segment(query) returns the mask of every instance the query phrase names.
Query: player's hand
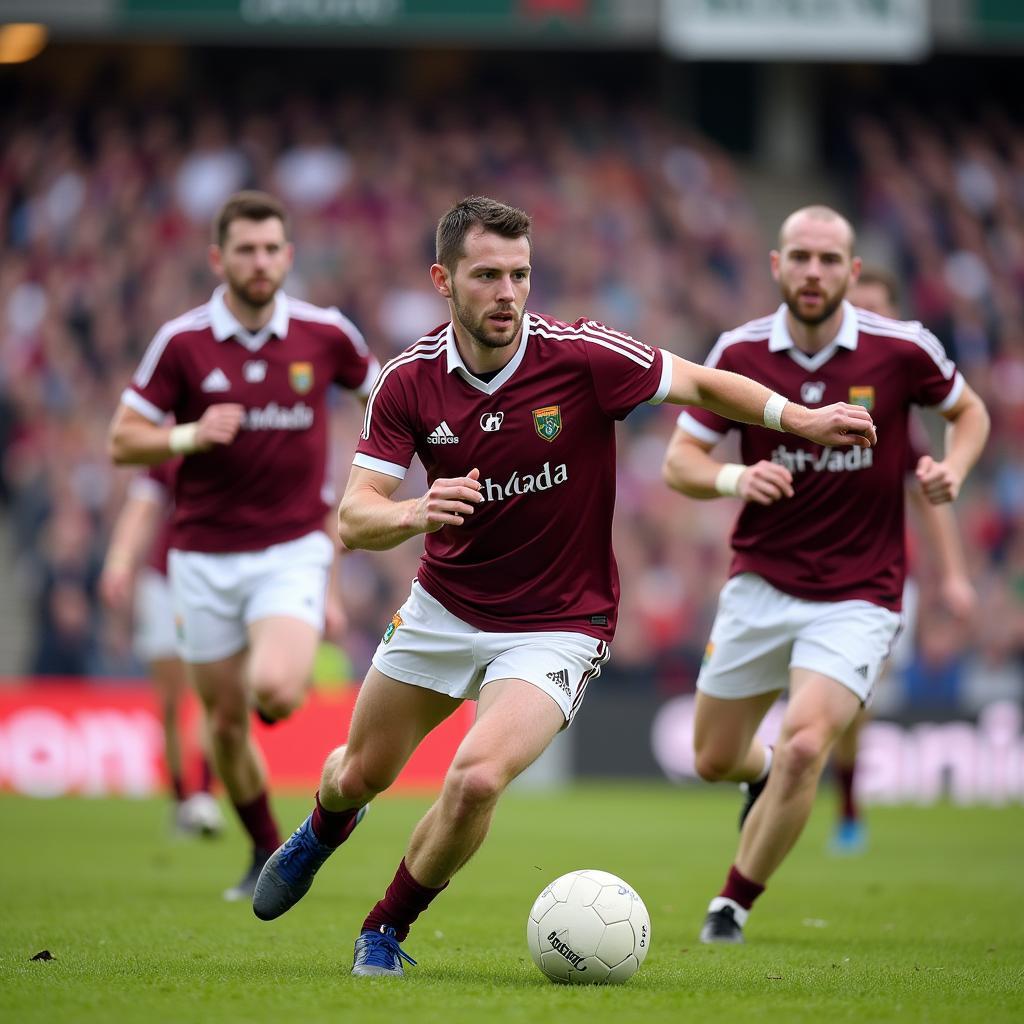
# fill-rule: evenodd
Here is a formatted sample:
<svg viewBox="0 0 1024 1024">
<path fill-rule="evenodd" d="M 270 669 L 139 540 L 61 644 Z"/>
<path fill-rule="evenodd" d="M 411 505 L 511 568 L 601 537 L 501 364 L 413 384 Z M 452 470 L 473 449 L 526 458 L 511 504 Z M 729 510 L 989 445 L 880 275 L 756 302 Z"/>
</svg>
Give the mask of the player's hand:
<svg viewBox="0 0 1024 1024">
<path fill-rule="evenodd" d="M 877 442 L 875 427 L 869 412 L 863 406 L 844 403 L 836 403 L 819 409 L 811 410 L 791 403 L 783 412 L 784 425 L 787 430 L 821 445 L 871 447 Z"/>
<path fill-rule="evenodd" d="M 198 420 L 196 437 L 197 451 L 207 451 L 216 445 L 228 445 L 235 439 L 241 427 L 245 412 L 245 407 L 237 403 L 222 403 L 209 406 Z"/>
<path fill-rule="evenodd" d="M 926 455 L 919 460 L 915 474 L 923 492 L 931 504 L 937 505 L 953 501 L 957 498 L 962 484 L 962 477 L 945 462 L 938 462 Z"/>
<path fill-rule="evenodd" d="M 940 596 L 943 606 L 958 620 L 962 622 L 968 622 L 972 620 L 977 607 L 977 594 L 970 580 L 963 574 L 953 574 L 944 578 L 940 585 Z"/>
<path fill-rule="evenodd" d="M 793 497 L 792 474 L 785 466 L 766 460 L 762 460 L 746 469 L 740 477 L 738 483 L 738 496 L 745 501 L 767 506 L 783 498 Z"/>
<path fill-rule="evenodd" d="M 103 568 L 98 585 L 100 597 L 106 606 L 116 612 L 124 612 L 129 608 L 133 591 L 133 573 L 130 566 L 122 564 L 111 564 Z"/>
<path fill-rule="evenodd" d="M 414 513 L 414 524 L 424 533 L 435 532 L 447 525 L 463 525 L 466 517 L 473 514 L 475 505 L 484 500 L 479 481 L 479 468 L 474 468 L 464 477 L 435 480 L 427 493 L 417 500 Z"/>
</svg>

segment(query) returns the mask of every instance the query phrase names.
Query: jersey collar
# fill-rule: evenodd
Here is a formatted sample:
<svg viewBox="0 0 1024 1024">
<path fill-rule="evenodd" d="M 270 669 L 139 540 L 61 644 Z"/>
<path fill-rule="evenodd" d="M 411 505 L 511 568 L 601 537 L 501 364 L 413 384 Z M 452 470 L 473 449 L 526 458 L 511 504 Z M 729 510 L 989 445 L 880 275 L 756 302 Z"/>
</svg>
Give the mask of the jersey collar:
<svg viewBox="0 0 1024 1024">
<path fill-rule="evenodd" d="M 481 381 L 466 367 L 456 344 L 453 325 L 449 323 L 446 333 L 446 346 L 448 373 L 456 372 L 472 387 L 485 394 L 492 395 L 512 377 L 524 358 L 529 338 L 530 326 L 530 314 L 524 311 L 521 342 L 515 354 L 508 364 L 493 378 L 488 382 Z"/>
<path fill-rule="evenodd" d="M 793 360 L 806 369 L 815 370 L 831 359 L 840 347 L 852 351 L 857 350 L 859 329 L 856 313 L 852 305 L 844 299 L 842 304 L 843 318 L 839 330 L 834 341 L 818 352 L 810 355 L 798 349 L 789 332 L 786 317 L 787 307 L 784 303 L 780 305 L 773 318 L 769 342 L 769 351 L 774 352 L 786 351 Z"/>
<path fill-rule="evenodd" d="M 225 297 L 227 289 L 225 285 L 221 285 L 215 291 L 210 301 L 211 328 L 215 339 L 220 342 L 233 338 L 249 351 L 256 352 L 272 337 L 284 338 L 287 334 L 289 322 L 287 296 L 279 289 L 275 295 L 273 314 L 267 324 L 254 334 L 242 326 L 226 305 Z"/>
</svg>

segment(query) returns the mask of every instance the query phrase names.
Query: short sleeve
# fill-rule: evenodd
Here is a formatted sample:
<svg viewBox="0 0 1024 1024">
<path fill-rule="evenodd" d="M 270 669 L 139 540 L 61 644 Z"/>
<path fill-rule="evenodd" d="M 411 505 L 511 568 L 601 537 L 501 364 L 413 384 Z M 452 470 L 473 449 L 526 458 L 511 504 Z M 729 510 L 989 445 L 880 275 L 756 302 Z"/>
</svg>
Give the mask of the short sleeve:
<svg viewBox="0 0 1024 1024">
<path fill-rule="evenodd" d="M 669 358 L 662 350 L 654 349 L 624 333 L 618 332 L 592 321 L 578 321 L 574 326 L 585 343 L 584 347 L 597 397 L 602 410 L 611 418 L 622 419 L 637 406 L 645 403 L 662 401 L 667 393 L 670 382 L 666 375 L 672 373 Z"/>
<path fill-rule="evenodd" d="M 909 375 L 911 401 L 922 406 L 935 407 L 941 411 L 950 408 L 959 398 L 964 386 L 963 378 L 937 338 L 922 325 L 917 324 L 918 331 L 911 343 L 906 346 L 910 362 Z"/>
<path fill-rule="evenodd" d="M 176 343 L 176 337 L 164 328 L 153 338 L 133 376 L 129 386 L 122 395 L 122 401 L 154 423 L 161 424 L 169 413 L 174 413 L 183 399 L 185 391 L 180 345 Z"/>
<path fill-rule="evenodd" d="M 409 410 L 414 408 L 406 391 L 406 384 L 397 368 L 389 363 L 380 374 L 371 390 L 364 415 L 363 427 L 353 461 L 354 465 L 403 479 L 415 453 L 415 434 Z"/>
<path fill-rule="evenodd" d="M 362 398 L 367 397 L 380 369 L 379 364 L 370 352 L 362 334 L 352 321 L 335 308 L 331 308 L 330 312 L 339 332 L 338 344 L 334 350 L 335 362 L 333 381 L 343 387 L 354 392 Z"/>
</svg>

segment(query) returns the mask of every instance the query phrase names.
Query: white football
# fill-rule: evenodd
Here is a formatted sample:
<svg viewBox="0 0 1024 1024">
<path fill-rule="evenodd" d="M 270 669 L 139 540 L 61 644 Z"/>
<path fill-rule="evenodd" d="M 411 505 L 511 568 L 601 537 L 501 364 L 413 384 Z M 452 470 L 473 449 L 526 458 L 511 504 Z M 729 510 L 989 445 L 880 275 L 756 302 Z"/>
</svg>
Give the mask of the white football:
<svg viewBox="0 0 1024 1024">
<path fill-rule="evenodd" d="M 527 924 L 527 942 L 535 964 L 551 981 L 582 984 L 621 983 L 633 976 L 644 961 L 650 946 L 651 934 L 649 914 L 639 895 L 622 879 L 605 871 L 585 869 L 563 875 L 544 888 L 532 907 Z"/>
</svg>

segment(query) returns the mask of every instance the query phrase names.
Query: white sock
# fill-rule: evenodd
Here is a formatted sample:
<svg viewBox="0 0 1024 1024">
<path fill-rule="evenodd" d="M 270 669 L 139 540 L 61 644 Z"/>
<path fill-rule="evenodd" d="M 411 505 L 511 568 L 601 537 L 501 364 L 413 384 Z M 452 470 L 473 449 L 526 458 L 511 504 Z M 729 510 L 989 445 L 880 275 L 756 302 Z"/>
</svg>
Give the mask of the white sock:
<svg viewBox="0 0 1024 1024">
<path fill-rule="evenodd" d="M 767 745 L 764 749 L 765 753 L 765 758 L 762 770 L 753 782 L 757 783 L 761 782 L 768 776 L 773 760 L 773 747 Z"/>
</svg>

